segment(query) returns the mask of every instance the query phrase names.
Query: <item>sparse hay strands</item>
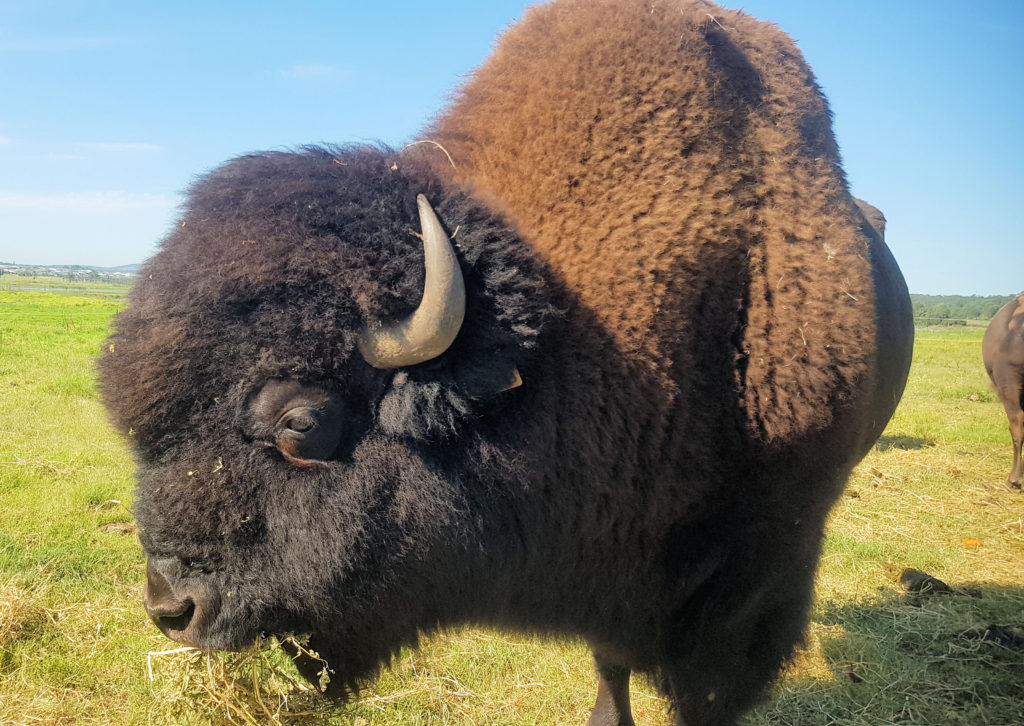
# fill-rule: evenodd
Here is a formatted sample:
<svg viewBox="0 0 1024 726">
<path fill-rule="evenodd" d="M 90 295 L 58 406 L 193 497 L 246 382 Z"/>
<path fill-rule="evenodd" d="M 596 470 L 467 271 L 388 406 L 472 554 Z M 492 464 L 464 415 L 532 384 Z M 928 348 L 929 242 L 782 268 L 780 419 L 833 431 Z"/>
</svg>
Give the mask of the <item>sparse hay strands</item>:
<svg viewBox="0 0 1024 726">
<path fill-rule="evenodd" d="M 281 650 L 281 644 L 277 640 L 236 653 L 210 653 L 187 647 L 150 651 L 146 656 L 147 677 L 153 694 L 153 705 L 149 714 L 154 723 L 235 723 L 265 726 L 283 726 L 288 724 L 309 723 L 309 719 L 318 716 L 313 689 L 300 679 Z M 294 646 L 303 648 L 297 640 L 289 639 Z"/>
<path fill-rule="evenodd" d="M 349 717 L 366 726 L 390 726 L 394 724 L 430 724 L 434 726 L 462 726 L 466 724 L 585 724 L 594 700 L 596 682 L 589 650 L 581 643 L 476 629 L 446 631 L 423 639 L 420 650 L 404 652 L 350 708 Z M 640 677 L 630 684 L 636 723 L 657 726 L 668 723 L 666 702 Z"/>
<path fill-rule="evenodd" d="M 584 723 L 592 703 L 594 679 L 588 651 L 580 642 L 552 643 L 543 639 L 475 630 L 444 632 L 424 639 L 421 650 L 403 652 L 377 682 L 368 685 L 358 700 L 348 704 L 332 703 L 318 696 L 313 688 L 298 677 L 277 641 L 239 653 L 207 653 L 188 648 L 160 649 L 147 653 L 148 678 L 153 696 L 149 717 L 153 723 L 252 724 L 284 725 L 341 723 L 380 726 L 395 724 L 433 724 L 439 726 L 474 724 Z M 641 724 L 666 724 L 666 702 L 639 679 L 633 685 L 634 710 Z M 301 648 L 301 642 L 291 639 L 291 646 Z"/>
<path fill-rule="evenodd" d="M 38 597 L 33 591 L 21 585 L 18 578 L 13 578 L 6 583 L 0 586 L 0 648 L 3 648 L 20 636 L 23 632 L 31 630 L 49 619 L 48 613 Z"/>
</svg>

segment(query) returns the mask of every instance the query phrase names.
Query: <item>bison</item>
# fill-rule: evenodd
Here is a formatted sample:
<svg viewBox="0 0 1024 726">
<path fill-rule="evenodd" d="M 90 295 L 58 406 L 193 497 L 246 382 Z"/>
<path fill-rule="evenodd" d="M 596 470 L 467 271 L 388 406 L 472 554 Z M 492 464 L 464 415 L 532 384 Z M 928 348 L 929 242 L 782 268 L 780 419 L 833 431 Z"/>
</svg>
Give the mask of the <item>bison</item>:
<svg viewBox="0 0 1024 726">
<path fill-rule="evenodd" d="M 1022 457 L 1022 445 L 1024 441 L 1024 293 L 1005 305 L 998 311 L 986 329 L 982 343 L 983 360 L 988 375 L 1004 406 L 1009 423 L 1013 449 L 1013 464 L 1006 484 L 1009 489 L 1021 489 L 1024 485 L 1024 461 Z"/>
<path fill-rule="evenodd" d="M 459 623 L 582 637 L 593 647 L 599 683 L 591 725 L 631 724 L 628 683 L 632 671 L 650 675 L 689 726 L 731 724 L 762 695 L 803 634 L 826 516 L 851 470 L 880 434 L 902 394 L 913 344 L 910 298 L 890 251 L 848 191 L 825 100 L 793 41 L 772 25 L 695 0 L 560 0 L 530 9 L 425 131 L 421 142 L 396 150 L 381 146 L 313 147 L 238 157 L 193 184 L 180 221 L 142 271 L 101 358 L 102 394 L 115 425 L 127 435 L 138 465 L 134 510 L 147 562 L 145 609 L 169 638 L 204 649 L 239 649 L 269 634 L 304 634 L 321 660 L 297 654 L 299 670 L 312 680 L 328 675 L 327 694 L 347 697 L 421 633 Z"/>
</svg>

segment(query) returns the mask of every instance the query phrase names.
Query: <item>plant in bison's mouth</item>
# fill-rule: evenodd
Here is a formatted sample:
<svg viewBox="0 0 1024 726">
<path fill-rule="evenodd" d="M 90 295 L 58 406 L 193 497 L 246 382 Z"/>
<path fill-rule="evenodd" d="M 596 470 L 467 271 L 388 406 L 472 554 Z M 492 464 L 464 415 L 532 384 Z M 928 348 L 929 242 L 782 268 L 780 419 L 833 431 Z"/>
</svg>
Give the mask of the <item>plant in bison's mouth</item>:
<svg viewBox="0 0 1024 726">
<path fill-rule="evenodd" d="M 300 674 L 316 687 L 320 693 L 328 695 L 345 695 L 336 688 L 330 688 L 331 676 L 334 672 L 327 660 L 311 647 L 311 636 L 307 635 L 298 636 L 294 635 L 288 635 L 277 638 L 282 648 L 293 660 Z"/>
</svg>

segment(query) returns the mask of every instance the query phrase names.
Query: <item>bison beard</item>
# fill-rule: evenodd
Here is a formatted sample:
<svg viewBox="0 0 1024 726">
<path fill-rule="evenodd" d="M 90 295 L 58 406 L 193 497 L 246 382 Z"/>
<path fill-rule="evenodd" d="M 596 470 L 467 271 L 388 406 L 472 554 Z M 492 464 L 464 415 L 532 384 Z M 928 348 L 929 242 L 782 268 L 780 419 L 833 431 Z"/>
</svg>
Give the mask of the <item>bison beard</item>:
<svg viewBox="0 0 1024 726">
<path fill-rule="evenodd" d="M 144 269 L 101 361 L 103 396 L 115 425 L 128 435 L 139 465 L 135 511 L 148 564 L 146 609 L 169 637 L 204 648 L 241 648 L 264 634 L 303 633 L 333 671 L 327 693 L 347 696 L 421 632 L 467 623 L 585 637 L 594 650 L 600 686 L 591 724 L 629 724 L 629 672 L 652 674 L 670 699 L 681 724 L 730 724 L 761 695 L 801 637 L 826 515 L 851 469 L 880 433 L 903 392 L 913 331 L 905 285 L 880 235 L 846 190 L 824 100 L 791 40 L 770 25 L 689 0 L 652 4 L 623 0 L 561 0 L 528 11 L 428 132 L 433 142 L 397 150 L 353 146 L 255 154 L 233 160 L 192 187 L 181 222 Z M 366 338 L 381 328 L 408 332 L 402 321 L 458 317 L 420 314 L 438 276 L 425 274 L 422 235 L 435 211 L 458 263 L 439 277 L 464 281 L 465 315 L 451 346 L 407 335 L 424 354 L 379 357 Z M 315 681 L 322 664 L 299 656 L 299 670 Z"/>
</svg>

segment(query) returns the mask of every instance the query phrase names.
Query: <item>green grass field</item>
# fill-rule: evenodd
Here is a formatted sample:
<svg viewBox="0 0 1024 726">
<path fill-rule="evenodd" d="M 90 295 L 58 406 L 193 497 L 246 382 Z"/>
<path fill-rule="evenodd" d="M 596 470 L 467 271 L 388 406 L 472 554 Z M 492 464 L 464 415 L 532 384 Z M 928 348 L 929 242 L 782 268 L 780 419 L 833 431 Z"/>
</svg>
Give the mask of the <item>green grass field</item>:
<svg viewBox="0 0 1024 726">
<path fill-rule="evenodd" d="M 96 393 L 94 365 L 113 313 L 123 304 L 123 290 L 33 291 L 0 279 L 0 724 L 306 723 L 311 724 L 584 724 L 596 689 L 588 653 L 582 645 L 471 629 L 431 636 L 420 650 L 404 654 L 354 705 L 330 706 L 293 684 L 290 667 L 280 653 L 225 656 L 181 652 L 149 623 L 141 607 L 143 564 L 130 513 L 133 467 L 123 444 L 108 427 Z M 892 425 L 854 476 L 832 516 L 808 640 L 768 702 L 746 719 L 745 725 L 1024 724 L 1024 651 L 1019 640 L 1024 622 L 1024 495 L 1003 488 L 1010 463 L 1009 435 L 1001 407 L 989 388 L 980 360 L 981 327 L 919 331 L 909 387 Z M 634 679 L 633 703 L 638 724 L 668 724 L 665 703 L 642 680 Z M 903 568 L 921 569 L 950 585 L 951 593 L 907 593 L 897 581 Z"/>
</svg>

